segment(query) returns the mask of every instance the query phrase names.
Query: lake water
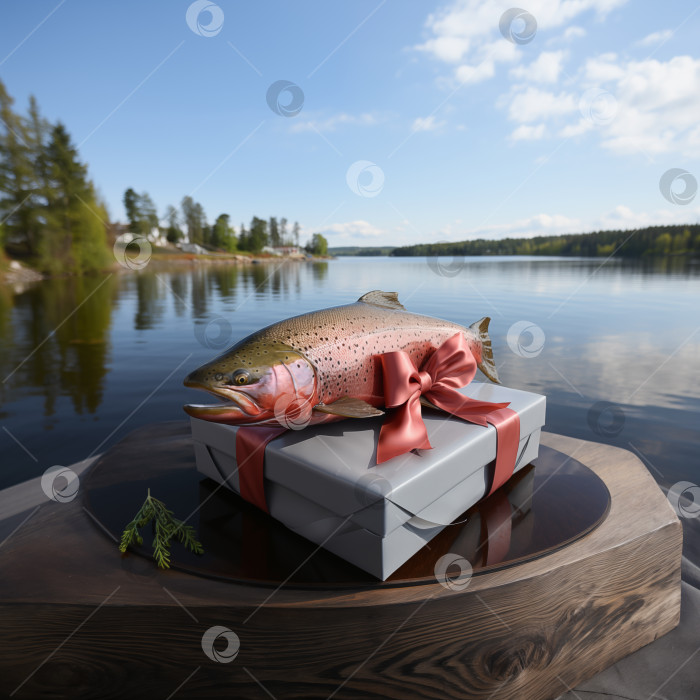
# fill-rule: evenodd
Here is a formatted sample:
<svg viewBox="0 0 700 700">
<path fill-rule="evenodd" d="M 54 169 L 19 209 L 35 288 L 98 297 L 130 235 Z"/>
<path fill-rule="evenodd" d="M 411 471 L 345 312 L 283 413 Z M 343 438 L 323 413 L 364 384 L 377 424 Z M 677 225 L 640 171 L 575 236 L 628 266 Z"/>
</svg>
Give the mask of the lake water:
<svg viewBox="0 0 700 700">
<path fill-rule="evenodd" d="M 17 294 L 8 287 L 0 291 L 0 488 L 28 479 L 55 465 L 67 465 L 104 450 L 139 425 L 185 418 L 181 404 L 207 398 L 182 386 L 184 375 L 234 342 L 265 325 L 303 312 L 351 302 L 371 289 L 396 290 L 407 309 L 467 325 L 489 314 L 496 361 L 503 384 L 548 395 L 547 429 L 561 434 L 618 445 L 638 453 L 658 482 L 669 485 L 683 479 L 700 483 L 700 265 L 674 260 L 639 262 L 578 259 L 479 257 L 462 260 L 411 258 L 346 258 L 325 262 L 272 263 L 242 267 L 199 265 L 156 268 L 154 263 L 139 273 L 77 279 L 49 279 Z"/>
</svg>

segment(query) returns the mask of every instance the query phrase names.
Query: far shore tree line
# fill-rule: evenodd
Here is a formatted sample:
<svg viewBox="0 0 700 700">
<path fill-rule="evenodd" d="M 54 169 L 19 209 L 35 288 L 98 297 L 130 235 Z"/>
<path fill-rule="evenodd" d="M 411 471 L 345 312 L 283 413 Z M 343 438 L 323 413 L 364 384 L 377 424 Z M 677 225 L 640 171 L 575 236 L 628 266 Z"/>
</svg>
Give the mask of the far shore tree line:
<svg viewBox="0 0 700 700">
<path fill-rule="evenodd" d="M 388 255 L 395 256 L 439 256 L 524 255 L 602 257 L 611 256 L 633 258 L 674 255 L 683 256 L 700 256 L 700 224 L 655 226 L 632 230 L 602 231 L 584 234 L 569 234 L 517 239 L 510 238 L 498 240 L 479 239 L 470 241 L 421 244 L 394 248 Z"/>
<path fill-rule="evenodd" d="M 155 231 L 165 236 L 170 243 L 177 244 L 186 238 L 190 242 L 211 250 L 219 250 L 231 253 L 239 251 L 260 253 L 265 247 L 300 247 L 300 227 L 297 221 L 290 226 L 286 218 L 271 217 L 267 220 L 254 216 L 248 227 L 242 222 L 237 233 L 230 222 L 231 218 L 227 213 L 219 214 L 213 224 L 209 223 L 203 207 L 190 196 L 183 197 L 178 208 L 169 204 L 165 210 L 163 220 L 166 224 L 162 227 L 155 203 L 147 192 L 139 193 L 130 188 L 124 192 L 123 202 L 127 217 L 129 232 L 147 237 Z M 306 252 L 316 255 L 326 255 L 328 248 L 327 240 L 319 233 L 315 233 L 305 247 Z"/>
</svg>

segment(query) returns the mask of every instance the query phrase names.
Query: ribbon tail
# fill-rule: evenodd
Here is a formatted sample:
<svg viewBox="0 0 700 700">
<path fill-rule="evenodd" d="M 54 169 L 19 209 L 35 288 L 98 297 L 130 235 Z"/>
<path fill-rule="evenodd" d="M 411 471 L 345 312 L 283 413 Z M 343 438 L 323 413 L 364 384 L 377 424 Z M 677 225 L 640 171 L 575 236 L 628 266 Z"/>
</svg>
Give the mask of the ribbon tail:
<svg viewBox="0 0 700 700">
<path fill-rule="evenodd" d="M 509 408 L 502 408 L 486 414 L 486 420 L 496 428 L 497 434 L 497 450 L 493 481 L 487 496 L 492 493 L 506 482 L 513 474 L 516 465 L 520 436 L 520 418 L 517 412 Z"/>
<path fill-rule="evenodd" d="M 264 426 L 250 427 L 244 426 L 237 429 L 235 447 L 239 479 L 239 493 L 243 499 L 255 505 L 265 512 L 269 513 L 264 488 L 264 464 L 265 448 L 269 442 L 286 431 L 286 427 L 278 426 Z"/>
<path fill-rule="evenodd" d="M 426 428 L 421 416 L 421 408 L 417 392 L 405 403 L 395 409 L 389 418 L 385 420 L 381 428 L 377 449 L 377 465 L 392 458 L 406 453 L 413 449 L 431 449 Z"/>
</svg>

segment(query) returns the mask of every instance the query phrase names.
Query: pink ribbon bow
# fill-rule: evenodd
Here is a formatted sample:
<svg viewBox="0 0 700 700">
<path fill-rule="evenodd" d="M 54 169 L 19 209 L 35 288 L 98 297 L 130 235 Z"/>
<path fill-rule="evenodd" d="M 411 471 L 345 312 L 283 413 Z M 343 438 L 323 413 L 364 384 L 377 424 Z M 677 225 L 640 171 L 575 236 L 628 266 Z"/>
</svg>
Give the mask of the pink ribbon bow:
<svg viewBox="0 0 700 700">
<path fill-rule="evenodd" d="M 497 450 L 495 470 L 489 494 L 508 480 L 515 468 L 520 437 L 520 421 L 517 412 L 507 407 L 510 403 L 496 403 L 474 400 L 455 390 L 468 384 L 476 374 L 477 363 L 463 334 L 457 333 L 446 341 L 429 356 L 418 371 L 409 355 L 401 350 L 380 355 L 383 369 L 385 407 L 396 409 L 381 428 L 377 452 L 377 464 L 416 448 L 427 449 L 431 447 L 421 413 L 421 396 L 437 407 L 463 420 L 483 426 L 494 425 L 497 432 Z"/>
</svg>

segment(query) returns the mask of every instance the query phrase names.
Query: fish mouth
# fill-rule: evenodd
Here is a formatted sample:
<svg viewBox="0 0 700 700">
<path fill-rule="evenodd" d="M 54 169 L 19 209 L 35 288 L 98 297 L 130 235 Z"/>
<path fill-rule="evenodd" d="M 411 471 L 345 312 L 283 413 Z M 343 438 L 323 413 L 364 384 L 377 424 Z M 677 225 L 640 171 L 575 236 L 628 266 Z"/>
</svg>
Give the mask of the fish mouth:
<svg viewBox="0 0 700 700">
<path fill-rule="evenodd" d="M 192 380 L 188 378 L 184 383 L 186 387 L 204 390 L 218 398 L 220 402 L 213 404 L 187 404 L 183 406 L 186 413 L 192 417 L 216 420 L 223 420 L 241 418 L 258 418 L 265 411 L 251 396 L 246 393 L 227 386 L 211 386 Z"/>
</svg>

